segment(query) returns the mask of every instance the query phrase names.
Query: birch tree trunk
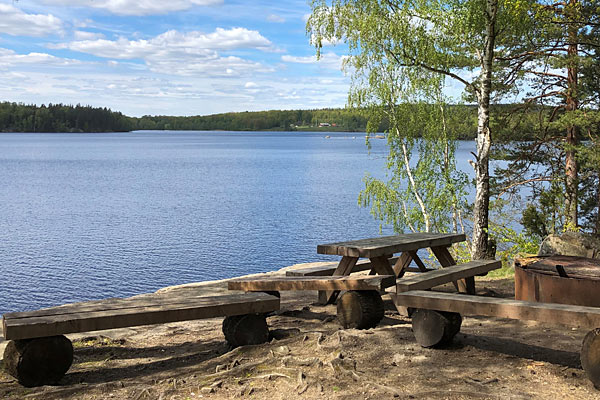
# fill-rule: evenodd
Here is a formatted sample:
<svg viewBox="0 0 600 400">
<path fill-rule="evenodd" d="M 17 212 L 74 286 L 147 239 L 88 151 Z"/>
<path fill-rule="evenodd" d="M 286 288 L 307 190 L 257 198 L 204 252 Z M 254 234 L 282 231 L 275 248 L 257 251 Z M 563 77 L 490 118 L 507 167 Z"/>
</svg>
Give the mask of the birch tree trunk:
<svg viewBox="0 0 600 400">
<path fill-rule="evenodd" d="M 476 141 L 477 153 L 477 159 L 475 164 L 476 180 L 476 194 L 473 215 L 473 236 L 471 253 L 472 259 L 482 259 L 486 257 L 488 245 L 489 205 L 490 188 L 489 183 L 489 160 L 491 145 L 490 116 L 490 101 L 492 78 L 492 71 L 496 33 L 495 28 L 498 5 L 497 0 L 487 0 L 486 31 L 485 45 L 481 59 L 480 87 L 478 93 L 478 128 Z"/>
</svg>

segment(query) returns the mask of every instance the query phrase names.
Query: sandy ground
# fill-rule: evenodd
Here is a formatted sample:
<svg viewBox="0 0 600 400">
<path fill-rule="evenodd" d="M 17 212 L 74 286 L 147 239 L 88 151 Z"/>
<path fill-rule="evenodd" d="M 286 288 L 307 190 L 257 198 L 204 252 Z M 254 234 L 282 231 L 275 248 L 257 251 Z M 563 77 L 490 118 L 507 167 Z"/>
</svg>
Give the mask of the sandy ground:
<svg viewBox="0 0 600 400">
<path fill-rule="evenodd" d="M 411 331 L 410 320 L 398 314 L 389 298 L 385 295 L 386 315 L 378 327 L 368 330 L 342 330 L 335 318 L 335 305 L 315 306 L 316 292 L 283 292 L 281 310 L 268 318 L 272 339 L 268 344 L 231 349 L 225 341 L 221 329 L 222 318 L 107 331 L 69 336 L 75 347 L 74 364 L 58 386 L 23 388 L 5 372 L 0 372 L 0 399 L 130 399 L 141 400 L 254 398 L 259 399 L 388 399 L 600 399 L 600 394 L 587 379 L 580 365 L 579 352 L 586 330 L 547 325 L 534 322 L 487 318 L 465 318 L 461 330 L 450 347 L 442 349 L 424 349 L 416 343 Z M 148 296 L 181 296 L 203 294 L 210 295 L 226 291 L 226 282 L 220 281 L 164 289 Z M 478 292 L 489 296 L 513 297 L 514 286 L 510 279 L 494 280 L 477 277 Z"/>
</svg>

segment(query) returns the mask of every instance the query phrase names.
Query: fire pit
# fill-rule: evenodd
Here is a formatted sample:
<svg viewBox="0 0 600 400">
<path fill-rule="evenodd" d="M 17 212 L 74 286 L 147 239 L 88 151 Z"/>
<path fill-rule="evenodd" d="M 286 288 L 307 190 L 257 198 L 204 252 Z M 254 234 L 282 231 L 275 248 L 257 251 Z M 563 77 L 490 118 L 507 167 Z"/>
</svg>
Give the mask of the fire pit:
<svg viewBox="0 0 600 400">
<path fill-rule="evenodd" d="M 515 299 L 535 302 L 569 304 L 596 307 L 600 307 L 600 260 L 579 257 L 555 255 L 553 256 L 524 258 L 515 260 Z"/>
</svg>

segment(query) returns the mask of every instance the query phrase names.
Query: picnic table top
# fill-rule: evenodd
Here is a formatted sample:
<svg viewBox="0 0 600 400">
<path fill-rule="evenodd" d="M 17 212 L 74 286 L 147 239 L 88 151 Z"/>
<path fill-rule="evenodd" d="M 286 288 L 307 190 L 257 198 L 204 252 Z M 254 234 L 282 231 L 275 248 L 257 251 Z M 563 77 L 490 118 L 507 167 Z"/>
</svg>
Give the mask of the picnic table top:
<svg viewBox="0 0 600 400">
<path fill-rule="evenodd" d="M 415 251 L 424 248 L 443 246 L 448 246 L 454 243 L 465 241 L 466 238 L 464 234 L 417 233 L 416 233 L 404 234 L 342 242 L 319 245 L 317 247 L 317 253 L 322 254 L 370 258 L 382 256 L 389 256 L 396 253 L 407 251 Z"/>
</svg>

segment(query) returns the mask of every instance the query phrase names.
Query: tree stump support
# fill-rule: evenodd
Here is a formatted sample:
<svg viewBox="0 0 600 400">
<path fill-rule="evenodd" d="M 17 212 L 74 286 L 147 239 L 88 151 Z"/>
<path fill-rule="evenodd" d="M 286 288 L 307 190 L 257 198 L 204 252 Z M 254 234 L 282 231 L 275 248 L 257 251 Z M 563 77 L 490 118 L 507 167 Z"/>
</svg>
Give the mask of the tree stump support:
<svg viewBox="0 0 600 400">
<path fill-rule="evenodd" d="M 375 327 L 384 316 L 384 305 L 380 295 L 377 291 L 347 291 L 337 300 L 337 316 L 340 323 L 345 329 L 351 328 L 360 329 L 369 329 Z"/>
<path fill-rule="evenodd" d="M 30 339 L 15 340 L 9 341 L 4 352 L 4 362 L 6 371 L 15 378 L 24 386 L 29 387 L 57 384 L 71 366 L 73 359 L 73 347 L 71 341 L 62 335 L 54 336 Z"/>
<path fill-rule="evenodd" d="M 265 315 L 263 314 L 246 314 L 244 315 L 229 316 L 224 319 L 222 326 L 222 330 L 227 341 L 232 347 L 236 347 L 248 345 L 254 345 L 267 342 L 269 338 L 269 332 Z"/>
<path fill-rule="evenodd" d="M 581 363 L 590 381 L 594 384 L 595 388 L 600 390 L 600 327 L 589 332 L 584 338 L 580 355 Z"/>
<path fill-rule="evenodd" d="M 441 347 L 450 343 L 454 337 L 460 330 L 462 319 L 461 315 L 457 313 L 422 309 L 416 309 L 412 315 L 412 324 L 413 332 L 418 343 L 423 347 L 429 348 L 434 347 Z"/>
</svg>

